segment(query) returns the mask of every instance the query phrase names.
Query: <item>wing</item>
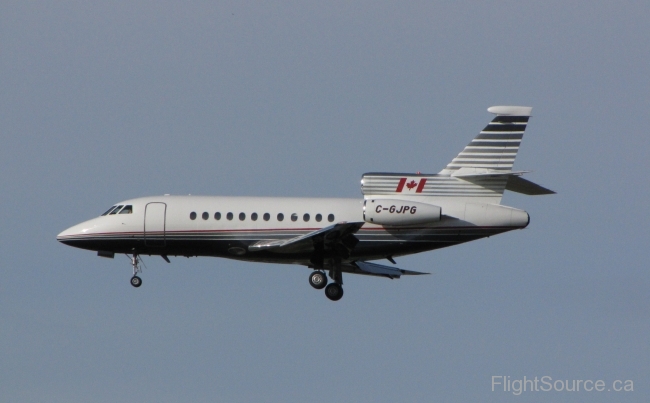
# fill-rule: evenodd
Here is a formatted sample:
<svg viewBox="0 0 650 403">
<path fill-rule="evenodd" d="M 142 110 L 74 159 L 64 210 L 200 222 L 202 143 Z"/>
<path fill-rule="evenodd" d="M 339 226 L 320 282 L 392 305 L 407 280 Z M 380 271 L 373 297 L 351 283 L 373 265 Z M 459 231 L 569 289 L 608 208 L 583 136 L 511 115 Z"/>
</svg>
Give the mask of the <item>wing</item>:
<svg viewBox="0 0 650 403">
<path fill-rule="evenodd" d="M 344 264 L 342 267 L 342 271 L 355 274 L 368 275 L 387 277 L 391 279 L 398 278 L 402 275 L 417 275 L 430 274 L 427 273 L 405 270 L 400 269 L 393 266 L 388 266 L 362 261 L 358 261 L 348 264 Z"/>
<path fill-rule="evenodd" d="M 354 235 L 364 224 L 364 222 L 354 222 L 350 223 L 344 222 L 332 225 L 297 237 L 286 240 L 262 240 L 248 247 L 249 251 L 257 251 L 266 250 L 281 253 L 294 253 L 309 252 L 321 250 L 347 251 L 348 254 L 359 241 Z"/>
</svg>

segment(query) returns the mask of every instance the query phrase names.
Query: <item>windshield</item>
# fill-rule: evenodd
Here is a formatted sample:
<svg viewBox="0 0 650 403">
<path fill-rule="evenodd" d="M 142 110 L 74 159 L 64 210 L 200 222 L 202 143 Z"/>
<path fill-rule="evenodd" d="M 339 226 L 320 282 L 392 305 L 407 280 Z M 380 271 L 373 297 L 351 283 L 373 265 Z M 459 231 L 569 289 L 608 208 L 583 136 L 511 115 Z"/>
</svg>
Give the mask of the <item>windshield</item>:
<svg viewBox="0 0 650 403">
<path fill-rule="evenodd" d="M 113 215 L 118 213 L 119 211 L 123 206 L 124 205 L 118 205 L 115 209 L 110 212 L 109 215 Z"/>
<path fill-rule="evenodd" d="M 116 206 L 113 206 L 109 208 L 106 212 L 101 215 L 102 216 L 108 215 Z"/>
<path fill-rule="evenodd" d="M 127 205 L 118 213 L 121 214 L 132 214 L 132 205 Z"/>
</svg>

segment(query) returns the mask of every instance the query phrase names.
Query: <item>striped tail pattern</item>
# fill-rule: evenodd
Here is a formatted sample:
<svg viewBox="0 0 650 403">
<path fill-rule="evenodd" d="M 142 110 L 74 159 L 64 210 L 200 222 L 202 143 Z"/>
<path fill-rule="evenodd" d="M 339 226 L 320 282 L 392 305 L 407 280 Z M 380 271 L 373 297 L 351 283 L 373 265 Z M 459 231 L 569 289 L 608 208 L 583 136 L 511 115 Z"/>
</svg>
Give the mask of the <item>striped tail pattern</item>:
<svg viewBox="0 0 650 403">
<path fill-rule="evenodd" d="M 528 107 L 498 107 L 490 107 L 488 111 L 497 115 L 465 148 L 457 157 L 452 160 L 440 174 L 449 175 L 462 168 L 482 168 L 497 171 L 507 171 L 511 170 L 526 128 L 532 108 Z"/>
<path fill-rule="evenodd" d="M 417 197 L 424 196 L 439 198 L 457 197 L 466 198 L 480 198 L 483 202 L 499 204 L 505 188 L 527 194 L 550 194 L 548 189 L 542 188 L 520 178 L 521 172 L 512 172 L 512 168 L 530 116 L 532 108 L 520 106 L 494 106 L 487 109 L 496 116 L 439 174 L 419 174 L 379 173 L 375 172 L 367 173 L 362 177 L 362 192 L 366 198 L 381 196 Z"/>
</svg>

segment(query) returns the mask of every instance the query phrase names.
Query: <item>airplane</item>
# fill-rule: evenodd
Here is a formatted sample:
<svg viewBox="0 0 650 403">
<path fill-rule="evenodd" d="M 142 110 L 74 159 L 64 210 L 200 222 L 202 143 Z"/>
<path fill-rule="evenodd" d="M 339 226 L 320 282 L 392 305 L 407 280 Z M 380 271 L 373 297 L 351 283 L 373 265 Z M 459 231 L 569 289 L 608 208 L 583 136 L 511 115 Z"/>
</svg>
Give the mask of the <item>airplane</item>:
<svg viewBox="0 0 650 403">
<path fill-rule="evenodd" d="M 164 195 L 126 200 L 113 205 L 100 216 L 73 226 L 58 234 L 57 240 L 69 246 L 96 251 L 99 257 L 114 258 L 116 253 L 125 254 L 130 258 L 133 271 L 131 286 L 141 287 L 141 255 L 160 256 L 169 263 L 169 256 L 208 256 L 259 262 L 304 265 L 312 270 L 308 283 L 315 289 L 323 289 L 328 300 L 339 301 L 343 295 L 343 272 L 397 279 L 404 275 L 429 274 L 371 262 L 386 259 L 394 265 L 396 257 L 447 247 L 526 227 L 531 220 L 527 212 L 500 204 L 504 191 L 508 190 L 528 195 L 543 195 L 556 193 L 521 177 L 526 171 L 513 171 L 512 167 L 532 110 L 529 106 L 492 106 L 487 111 L 497 116 L 438 174 L 369 172 L 363 175 L 361 181 L 362 199 L 328 198 L 189 196 Z"/>
</svg>

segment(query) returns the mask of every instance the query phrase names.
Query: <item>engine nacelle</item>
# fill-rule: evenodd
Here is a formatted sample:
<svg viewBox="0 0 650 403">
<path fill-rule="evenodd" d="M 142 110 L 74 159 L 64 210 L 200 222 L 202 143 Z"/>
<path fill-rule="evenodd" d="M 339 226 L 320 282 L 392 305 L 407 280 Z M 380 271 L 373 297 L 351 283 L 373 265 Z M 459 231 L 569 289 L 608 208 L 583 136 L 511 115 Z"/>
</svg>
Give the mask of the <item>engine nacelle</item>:
<svg viewBox="0 0 650 403">
<path fill-rule="evenodd" d="M 364 220 L 369 223 L 391 226 L 406 226 L 417 225 L 440 221 L 441 217 L 441 207 L 433 205 L 411 201 L 392 199 L 367 199 L 364 203 Z"/>
</svg>

